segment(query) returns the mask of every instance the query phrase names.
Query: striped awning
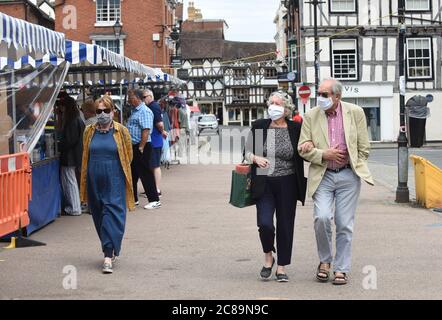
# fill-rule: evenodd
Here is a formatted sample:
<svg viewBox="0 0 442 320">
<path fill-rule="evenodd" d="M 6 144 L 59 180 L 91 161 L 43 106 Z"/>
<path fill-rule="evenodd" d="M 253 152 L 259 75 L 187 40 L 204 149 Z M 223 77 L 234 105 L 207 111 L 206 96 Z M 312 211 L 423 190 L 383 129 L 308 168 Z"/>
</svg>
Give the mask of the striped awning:
<svg viewBox="0 0 442 320">
<path fill-rule="evenodd" d="M 104 48 L 97 45 L 84 43 L 75 41 L 65 40 L 65 46 L 66 50 L 65 54 L 65 58 L 61 58 L 56 55 L 46 55 L 39 59 L 35 59 L 31 56 L 24 56 L 15 61 L 9 57 L 0 57 L 0 70 L 7 67 L 13 69 L 20 69 L 29 66 L 36 68 L 45 63 L 50 63 L 56 65 L 58 65 L 65 61 L 69 62 L 73 66 L 111 66 L 121 71 L 122 75 L 124 72 L 133 74 L 140 77 L 154 77 L 157 73 L 154 69 L 146 66 L 138 62 Z"/>
<path fill-rule="evenodd" d="M 109 66 L 116 69 L 111 71 L 107 70 L 90 72 L 86 71 L 85 78 L 79 69 L 69 72 L 65 81 L 70 84 L 80 84 L 84 81 L 89 84 L 116 83 L 132 82 L 133 81 L 140 82 L 140 79 L 144 79 L 144 82 L 172 82 L 177 84 L 181 84 L 181 80 L 177 79 L 158 68 L 152 68 L 102 47 L 97 45 L 84 43 L 75 41 L 65 40 L 65 57 L 63 58 L 53 54 L 48 54 L 39 59 L 35 59 L 31 56 L 24 56 L 17 60 L 5 57 L 0 57 L 0 70 L 7 68 L 18 70 L 27 67 L 38 68 L 42 65 L 48 63 L 55 65 L 59 65 L 66 61 L 72 66 L 78 67 L 79 66 L 91 67 L 96 66 Z"/>
<path fill-rule="evenodd" d="M 65 35 L 62 33 L 56 32 L 38 25 L 30 23 L 20 19 L 14 18 L 0 12 L 0 57 L 5 57 L 16 60 L 23 56 L 27 55 L 37 59 L 41 58 L 46 54 L 50 54 L 63 57 L 65 53 Z"/>
</svg>

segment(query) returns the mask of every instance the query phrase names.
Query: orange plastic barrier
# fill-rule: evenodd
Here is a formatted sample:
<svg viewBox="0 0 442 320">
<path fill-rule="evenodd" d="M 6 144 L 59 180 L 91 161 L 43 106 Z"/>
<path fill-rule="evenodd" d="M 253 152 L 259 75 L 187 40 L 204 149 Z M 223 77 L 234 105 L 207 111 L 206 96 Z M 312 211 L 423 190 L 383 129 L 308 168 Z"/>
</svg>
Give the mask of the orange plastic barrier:
<svg viewBox="0 0 442 320">
<path fill-rule="evenodd" d="M 31 197 L 31 168 L 28 153 L 20 153 L 4 156 L 0 156 L 0 237 L 18 230 L 28 225 L 29 221 L 28 208 Z"/>
</svg>

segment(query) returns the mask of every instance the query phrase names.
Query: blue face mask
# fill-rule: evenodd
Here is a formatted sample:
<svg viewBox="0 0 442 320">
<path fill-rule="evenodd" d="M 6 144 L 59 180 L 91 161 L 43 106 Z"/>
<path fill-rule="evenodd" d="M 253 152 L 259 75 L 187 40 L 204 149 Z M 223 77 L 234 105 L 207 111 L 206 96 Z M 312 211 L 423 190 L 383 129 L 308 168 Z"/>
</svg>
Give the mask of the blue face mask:
<svg viewBox="0 0 442 320">
<path fill-rule="evenodd" d="M 327 98 L 320 96 L 319 96 L 317 100 L 318 104 L 318 105 L 322 110 L 326 111 L 330 109 L 333 105 L 333 102 L 331 98 Z"/>
</svg>

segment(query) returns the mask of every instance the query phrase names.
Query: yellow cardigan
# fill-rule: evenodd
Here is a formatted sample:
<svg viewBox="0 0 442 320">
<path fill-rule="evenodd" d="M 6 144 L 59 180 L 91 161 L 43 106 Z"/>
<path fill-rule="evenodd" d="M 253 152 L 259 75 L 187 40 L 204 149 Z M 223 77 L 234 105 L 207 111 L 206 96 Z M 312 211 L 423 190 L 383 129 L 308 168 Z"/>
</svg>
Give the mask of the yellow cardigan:
<svg viewBox="0 0 442 320">
<path fill-rule="evenodd" d="M 132 183 L 131 164 L 133 157 L 133 153 L 131 139 L 128 129 L 114 120 L 113 124 L 115 129 L 113 135 L 116 142 L 119 156 L 126 180 L 126 204 L 130 211 L 135 209 Z M 91 141 L 96 131 L 96 125 L 97 124 L 86 126 L 83 137 L 83 149 L 80 186 L 80 197 L 82 202 L 87 203 L 87 169 L 89 157 L 89 150 Z"/>
</svg>

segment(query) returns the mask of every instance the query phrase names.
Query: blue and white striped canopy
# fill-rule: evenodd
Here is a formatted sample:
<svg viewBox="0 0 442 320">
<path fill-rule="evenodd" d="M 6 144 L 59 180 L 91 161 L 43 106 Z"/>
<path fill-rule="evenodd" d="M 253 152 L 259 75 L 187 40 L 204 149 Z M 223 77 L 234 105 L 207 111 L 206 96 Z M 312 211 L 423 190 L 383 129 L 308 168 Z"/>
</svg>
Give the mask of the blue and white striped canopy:
<svg viewBox="0 0 442 320">
<path fill-rule="evenodd" d="M 6 57 L 15 60 L 23 56 L 28 55 L 37 59 L 41 58 L 46 54 L 50 54 L 63 57 L 65 53 L 65 35 L 62 33 L 56 32 L 35 24 L 30 23 L 20 19 L 14 18 L 0 12 L 0 57 Z"/>
<path fill-rule="evenodd" d="M 50 63 L 54 65 L 59 65 L 63 62 L 66 61 L 75 66 L 81 65 L 88 66 L 109 65 L 121 71 L 144 77 L 156 77 L 157 71 L 138 62 L 99 46 L 92 44 L 88 44 L 74 41 L 66 40 L 65 45 L 66 50 L 65 54 L 65 58 L 61 58 L 56 55 L 46 55 L 39 59 L 35 59 L 30 56 L 24 56 L 16 61 L 10 58 L 0 57 L 0 71 L 6 67 L 13 69 L 20 69 L 29 66 L 36 68 L 45 63 Z"/>
<path fill-rule="evenodd" d="M 126 80 L 130 82 L 138 78 L 144 79 L 145 82 L 150 81 L 160 82 L 167 81 L 177 81 L 174 77 L 164 72 L 158 68 L 151 68 L 131 59 L 94 44 L 88 44 L 75 41 L 65 40 L 65 57 L 63 58 L 53 54 L 48 54 L 39 59 L 35 59 L 30 56 L 24 56 L 15 61 L 13 59 L 5 57 L 0 57 L 0 70 L 7 68 L 18 70 L 27 67 L 37 68 L 44 64 L 49 63 L 57 66 L 66 61 L 75 66 L 112 66 L 118 70 L 112 71 L 104 71 L 100 72 L 86 73 L 86 83 L 99 83 L 104 82 L 108 83 L 115 82 L 120 82 Z M 82 81 L 83 77 L 81 73 L 68 72 L 66 81 L 70 83 L 78 83 Z"/>
</svg>

